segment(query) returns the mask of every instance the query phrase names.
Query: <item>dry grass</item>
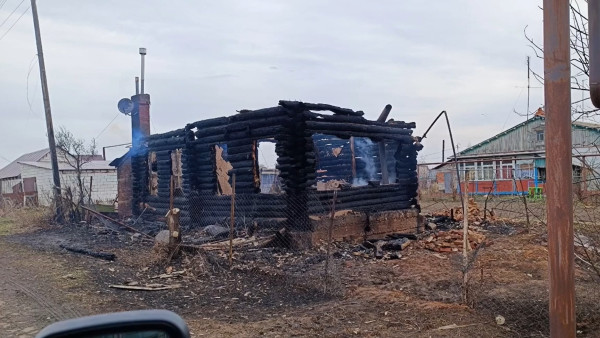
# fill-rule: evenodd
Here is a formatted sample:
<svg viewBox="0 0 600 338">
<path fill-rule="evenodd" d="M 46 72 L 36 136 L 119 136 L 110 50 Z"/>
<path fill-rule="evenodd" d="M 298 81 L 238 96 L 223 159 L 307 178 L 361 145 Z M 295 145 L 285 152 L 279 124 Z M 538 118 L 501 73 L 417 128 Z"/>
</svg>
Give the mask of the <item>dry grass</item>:
<svg viewBox="0 0 600 338">
<path fill-rule="evenodd" d="M 13 207 L 15 208 L 4 208 L 0 209 L 0 236 L 4 236 L 14 234 L 28 232 L 36 229 L 48 227 L 51 221 L 51 215 L 49 209 L 45 207 L 29 207 L 19 208 Z"/>
</svg>

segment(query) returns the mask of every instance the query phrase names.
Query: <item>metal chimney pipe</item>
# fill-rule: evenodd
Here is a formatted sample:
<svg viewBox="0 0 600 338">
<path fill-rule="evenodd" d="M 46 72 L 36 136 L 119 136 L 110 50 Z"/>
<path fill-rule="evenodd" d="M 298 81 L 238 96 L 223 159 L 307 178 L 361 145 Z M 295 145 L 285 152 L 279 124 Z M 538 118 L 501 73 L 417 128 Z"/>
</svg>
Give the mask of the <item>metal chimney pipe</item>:
<svg viewBox="0 0 600 338">
<path fill-rule="evenodd" d="M 590 86 L 590 95 L 592 103 L 596 108 L 600 108 L 600 21 L 600 1 L 596 0 L 588 0 L 589 48 L 589 66 L 590 78 L 589 82 Z"/>
<path fill-rule="evenodd" d="M 146 48 L 139 48 L 139 53 L 141 56 L 141 78 L 140 76 L 141 83 L 141 87 L 140 94 L 144 94 L 144 80 L 145 66 L 145 62 Z"/>
<path fill-rule="evenodd" d="M 139 79 L 140 81 L 139 77 L 136 76 L 135 79 L 135 91 L 136 95 L 137 95 L 141 94 L 139 92 L 140 88 L 139 87 Z"/>
</svg>

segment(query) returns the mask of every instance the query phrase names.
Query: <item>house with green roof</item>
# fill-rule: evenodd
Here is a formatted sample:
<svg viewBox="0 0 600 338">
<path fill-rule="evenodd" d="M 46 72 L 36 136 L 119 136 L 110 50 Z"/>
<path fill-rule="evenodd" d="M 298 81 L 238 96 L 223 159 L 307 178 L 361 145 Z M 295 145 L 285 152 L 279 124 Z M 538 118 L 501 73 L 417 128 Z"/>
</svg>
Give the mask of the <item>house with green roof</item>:
<svg viewBox="0 0 600 338">
<path fill-rule="evenodd" d="M 459 170 L 462 182 L 468 181 L 468 191 L 472 194 L 483 194 L 510 195 L 536 193 L 542 195 L 547 175 L 546 164 L 545 141 L 553 136 L 545 134 L 545 118 L 543 110 L 539 108 L 532 118 L 461 151 L 457 155 Z M 574 192 L 582 194 L 589 194 L 600 190 L 600 124 L 586 122 L 572 121 L 572 156 Z M 456 186 L 456 174 L 451 174 L 455 168 L 453 158 L 434 169 L 445 173 L 437 176 L 439 185 L 446 193 L 461 189 Z"/>
</svg>

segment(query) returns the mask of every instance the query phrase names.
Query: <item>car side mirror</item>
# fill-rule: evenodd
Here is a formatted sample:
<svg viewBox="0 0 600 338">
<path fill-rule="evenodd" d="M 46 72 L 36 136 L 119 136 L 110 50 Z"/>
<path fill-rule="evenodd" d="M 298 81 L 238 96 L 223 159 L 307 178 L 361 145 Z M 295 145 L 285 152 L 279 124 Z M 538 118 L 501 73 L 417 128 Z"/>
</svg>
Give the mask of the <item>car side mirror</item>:
<svg viewBox="0 0 600 338">
<path fill-rule="evenodd" d="M 35 338 L 190 338 L 189 330 L 184 320 L 179 316 L 171 311 L 163 310 L 141 310 L 139 311 L 134 311 L 106 314 L 84 317 L 62 321 L 49 325 L 37 334 Z"/>
</svg>

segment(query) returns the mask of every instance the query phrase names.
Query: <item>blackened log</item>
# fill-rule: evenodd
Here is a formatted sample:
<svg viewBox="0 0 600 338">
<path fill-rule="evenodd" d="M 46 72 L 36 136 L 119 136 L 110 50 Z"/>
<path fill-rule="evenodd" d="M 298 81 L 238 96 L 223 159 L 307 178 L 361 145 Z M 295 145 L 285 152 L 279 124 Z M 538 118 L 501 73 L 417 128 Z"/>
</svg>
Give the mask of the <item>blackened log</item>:
<svg viewBox="0 0 600 338">
<path fill-rule="evenodd" d="M 214 175 L 214 166 L 211 164 L 203 164 L 201 165 L 195 164 L 192 166 L 191 164 L 187 172 L 193 175 L 200 175 L 198 174 L 205 175 Z"/>
<path fill-rule="evenodd" d="M 185 136 L 187 132 L 185 128 L 181 128 L 183 129 L 179 129 L 159 134 L 152 134 L 145 138 L 148 140 L 161 139 L 172 137 L 183 137 Z"/>
<path fill-rule="evenodd" d="M 365 112 L 359 111 L 355 111 L 347 108 L 343 108 L 327 104 L 317 103 L 308 103 L 296 101 L 289 101 L 281 100 L 278 104 L 286 108 L 298 111 L 312 110 L 321 111 L 330 111 L 336 114 L 355 116 L 363 116 Z"/>
<path fill-rule="evenodd" d="M 171 146 L 181 148 L 185 148 L 186 144 L 186 142 L 185 138 L 171 138 L 167 139 L 158 139 L 144 143 L 144 147 L 150 148 L 161 147 Z"/>
<path fill-rule="evenodd" d="M 230 123 L 224 126 L 219 126 L 208 128 L 200 129 L 195 133 L 197 137 L 200 136 L 204 137 L 205 136 L 218 134 L 224 132 L 224 131 L 230 133 L 238 131 L 244 131 L 248 129 L 252 129 L 259 128 L 267 126 L 280 126 L 285 123 L 290 121 L 289 117 L 285 116 L 277 116 L 269 118 L 260 118 L 252 120 L 243 121 L 235 123 Z"/>
<path fill-rule="evenodd" d="M 245 121 L 252 120 L 259 118 L 266 118 L 278 116 L 285 116 L 289 118 L 290 116 L 289 112 L 284 109 L 280 107 L 271 107 L 267 108 L 264 108 L 256 110 L 243 110 L 238 114 L 230 116 L 231 122 Z"/>
<path fill-rule="evenodd" d="M 228 157 L 229 163 L 235 168 L 233 169 L 244 168 L 252 168 L 254 164 L 254 161 L 250 159 L 246 160 L 230 160 Z"/>
<path fill-rule="evenodd" d="M 274 137 L 282 128 L 282 126 L 268 126 L 266 127 L 249 128 L 244 130 L 239 131 L 235 131 L 229 132 L 223 128 L 219 128 L 212 134 L 206 134 L 202 131 L 198 131 L 196 134 L 198 141 L 205 142 L 224 140 L 237 140 L 245 138 L 251 138 L 255 139 L 260 138 L 267 138 Z"/>
<path fill-rule="evenodd" d="M 203 177 L 197 177 L 195 178 L 195 182 L 198 184 L 209 183 L 216 182 L 216 177 L 210 176 L 205 176 Z"/>
<path fill-rule="evenodd" d="M 104 259 L 102 260 L 114 261 L 116 257 L 114 254 L 110 253 L 96 252 L 81 248 L 79 248 L 63 245 L 65 244 L 59 244 L 59 247 L 71 252 L 82 254 L 97 258 Z"/>
<path fill-rule="evenodd" d="M 351 123 L 338 123 L 315 121 L 306 121 L 306 125 L 308 129 L 317 130 L 326 130 L 330 133 L 334 135 L 336 131 L 349 131 L 354 132 L 354 131 L 366 133 L 391 134 L 408 135 L 412 135 L 412 129 L 397 128 L 384 126 L 374 125 L 370 125 Z"/>
<path fill-rule="evenodd" d="M 377 120 L 377 122 L 382 123 L 386 121 L 392 108 L 393 107 L 389 104 L 387 104 L 384 108 Z"/>
<path fill-rule="evenodd" d="M 185 144 L 182 144 L 178 145 L 169 145 L 153 146 L 146 149 L 144 153 L 147 157 L 148 152 L 161 152 L 165 153 L 169 151 L 173 151 L 177 149 L 185 149 Z"/>
<path fill-rule="evenodd" d="M 189 142 L 187 145 L 188 148 L 194 150 L 194 153 L 201 153 L 210 152 L 214 150 L 214 145 L 216 144 L 207 144 L 203 143 L 198 140 L 194 140 L 196 141 Z"/>
<path fill-rule="evenodd" d="M 236 197 L 235 206 L 247 207 L 257 205 L 277 206 L 281 206 L 286 205 L 286 201 L 282 198 L 278 199 L 274 199 L 268 200 L 260 197 L 267 196 L 281 196 L 283 195 L 256 194 L 252 194 L 247 196 L 241 195 L 238 202 L 237 195 Z M 213 198 L 205 197 L 200 198 L 198 207 L 229 206 L 231 205 L 231 197 L 229 196 L 215 195 Z"/>
<path fill-rule="evenodd" d="M 239 132 L 227 135 L 225 134 L 200 138 L 194 141 L 194 146 L 213 146 L 216 144 L 227 144 L 229 148 L 229 146 L 239 146 L 251 144 L 255 141 L 264 138 L 271 138 L 269 135 L 278 132 L 274 129 L 279 127 L 268 127 L 272 130 L 268 131 L 264 130 L 255 132 L 251 131 L 248 135 L 243 135 Z"/>
<path fill-rule="evenodd" d="M 161 150 L 157 151 L 153 149 L 149 150 L 155 153 L 157 157 L 170 156 L 170 153 L 174 150 Z"/>
<path fill-rule="evenodd" d="M 239 146 L 230 146 L 230 144 L 228 144 L 227 151 L 228 154 L 230 154 L 251 153 L 253 151 L 253 147 L 252 142 Z"/>
<path fill-rule="evenodd" d="M 387 121 L 386 124 L 392 126 L 402 126 L 402 127 L 415 129 L 416 127 L 416 123 L 414 122 L 409 122 L 409 123 L 402 121 L 396 121 L 392 119 L 391 119 Z"/>
<path fill-rule="evenodd" d="M 227 157 L 227 162 L 228 160 L 231 164 L 232 163 L 240 161 L 251 160 L 252 158 L 252 153 L 249 152 L 245 153 L 232 154 L 228 152 Z"/>
<path fill-rule="evenodd" d="M 313 139 L 313 142 L 316 147 L 320 149 L 326 149 L 340 147 L 345 147 L 349 146 L 349 140 L 347 139 L 328 139 L 330 140 L 322 139 Z"/>
<path fill-rule="evenodd" d="M 237 168 L 238 167 L 234 168 L 230 171 L 230 175 L 232 173 L 236 173 L 237 176 L 241 175 L 248 174 L 252 175 L 253 169 L 252 167 L 247 167 Z"/>
<path fill-rule="evenodd" d="M 241 188 L 236 188 L 236 195 L 237 193 L 242 194 L 255 194 L 260 192 L 260 188 L 252 187 L 253 188 L 245 187 L 239 187 Z"/>
<path fill-rule="evenodd" d="M 381 140 L 395 140 L 401 143 L 406 144 L 411 144 L 415 141 L 412 136 L 406 135 L 387 133 L 371 133 L 355 131 L 331 131 L 335 136 L 348 138 L 353 137 L 359 137 L 370 138 L 372 141 L 377 142 Z M 310 130 L 317 132 L 320 132 L 321 130 L 311 128 Z"/>
<path fill-rule="evenodd" d="M 333 115 L 334 116 L 320 114 L 306 111 L 304 114 L 308 120 L 315 121 L 321 121 L 339 123 L 355 123 L 373 125 L 387 126 L 395 128 L 413 129 L 417 127 L 415 122 L 395 121 L 391 120 L 386 123 L 380 123 L 376 121 L 373 121 L 362 118 L 358 118 L 353 116 Z"/>
<path fill-rule="evenodd" d="M 278 164 L 283 165 L 291 165 L 295 164 L 302 165 L 301 163 L 313 164 L 317 163 L 317 160 L 313 158 L 301 159 L 286 158 L 278 157 L 277 162 Z"/>
<path fill-rule="evenodd" d="M 286 205 L 265 205 L 261 204 L 250 206 L 249 205 L 243 206 L 238 206 L 236 202 L 235 210 L 236 214 L 244 213 L 246 214 L 250 213 L 254 213 L 258 215 L 266 216 L 270 216 L 271 213 L 275 213 L 282 214 L 289 207 Z M 208 206 L 201 206 L 201 208 L 205 210 L 210 210 L 210 212 L 222 214 L 226 215 L 231 212 L 230 206 L 224 205 L 214 205 Z"/>
<path fill-rule="evenodd" d="M 212 127 L 217 126 L 225 125 L 229 123 L 229 118 L 227 117 L 218 117 L 216 118 L 208 119 L 195 122 L 189 124 L 187 128 L 190 129 L 197 128 L 199 129 Z"/>
</svg>

